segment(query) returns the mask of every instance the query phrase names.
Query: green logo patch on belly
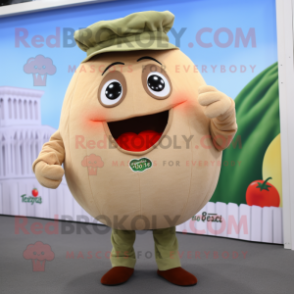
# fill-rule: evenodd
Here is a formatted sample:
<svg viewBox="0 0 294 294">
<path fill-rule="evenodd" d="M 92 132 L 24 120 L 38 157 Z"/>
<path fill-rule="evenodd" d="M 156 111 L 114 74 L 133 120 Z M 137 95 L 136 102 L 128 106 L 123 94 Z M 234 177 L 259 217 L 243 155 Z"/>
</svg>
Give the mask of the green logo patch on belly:
<svg viewBox="0 0 294 294">
<path fill-rule="evenodd" d="M 135 172 L 142 172 L 152 167 L 152 161 L 147 158 L 143 158 L 139 159 L 134 159 L 130 161 L 129 165 L 131 169 Z"/>
</svg>

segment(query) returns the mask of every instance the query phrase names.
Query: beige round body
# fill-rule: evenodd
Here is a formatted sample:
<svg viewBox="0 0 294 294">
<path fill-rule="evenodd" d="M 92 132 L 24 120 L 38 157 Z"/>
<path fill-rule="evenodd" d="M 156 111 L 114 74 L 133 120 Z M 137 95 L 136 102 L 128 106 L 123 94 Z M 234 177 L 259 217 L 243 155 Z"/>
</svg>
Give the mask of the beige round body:
<svg viewBox="0 0 294 294">
<path fill-rule="evenodd" d="M 206 84 L 190 59 L 179 50 L 168 50 L 166 51 L 144 51 L 111 53 L 98 55 L 95 59 L 80 65 L 77 69 L 68 88 L 63 107 L 60 125 L 60 131 L 65 147 L 65 173 L 70 190 L 79 204 L 92 216 L 111 227 L 121 229 L 156 229 L 170 227 L 187 221 L 209 201 L 216 187 L 219 175 L 222 152 L 215 149 L 210 138 L 210 121 L 205 115 L 197 100 L 199 86 Z M 129 152 L 115 145 L 107 123 L 161 112 L 169 110 L 168 122 L 160 140 L 151 148 L 142 152 Z M 125 65 L 112 67 L 111 71 L 120 71 L 124 76 L 126 83 L 125 99 L 117 106 L 110 108 L 104 107 L 97 97 L 100 84 L 107 74 L 102 75 L 103 70 L 112 62 L 121 62 Z M 152 60 L 136 61 L 141 57 L 147 55 L 161 62 L 170 80 L 172 86 L 171 95 L 166 99 L 161 100 L 152 98 L 144 89 L 142 82 L 142 73 L 145 67 L 152 64 L 159 70 L 161 66 Z M 135 171 L 129 166 L 132 159 L 148 158 L 153 165 L 143 171 Z"/>
</svg>

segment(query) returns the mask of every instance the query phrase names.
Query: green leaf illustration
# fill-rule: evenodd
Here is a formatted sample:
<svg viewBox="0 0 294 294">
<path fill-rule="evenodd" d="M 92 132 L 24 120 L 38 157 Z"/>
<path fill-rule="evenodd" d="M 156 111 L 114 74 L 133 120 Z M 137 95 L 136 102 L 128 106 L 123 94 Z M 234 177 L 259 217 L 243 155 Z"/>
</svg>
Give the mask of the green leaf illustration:
<svg viewBox="0 0 294 294">
<path fill-rule="evenodd" d="M 262 180 L 262 162 L 267 148 L 272 141 L 280 132 L 279 105 L 278 76 L 278 64 L 274 63 L 259 74 L 254 79 L 248 83 L 235 99 L 237 124 L 238 124 L 238 131 L 230 147 L 223 152 L 222 167 L 218 184 L 213 196 L 210 201 L 213 202 L 218 202 L 242 204 L 246 204 L 246 191 L 251 182 L 258 180 Z"/>
</svg>

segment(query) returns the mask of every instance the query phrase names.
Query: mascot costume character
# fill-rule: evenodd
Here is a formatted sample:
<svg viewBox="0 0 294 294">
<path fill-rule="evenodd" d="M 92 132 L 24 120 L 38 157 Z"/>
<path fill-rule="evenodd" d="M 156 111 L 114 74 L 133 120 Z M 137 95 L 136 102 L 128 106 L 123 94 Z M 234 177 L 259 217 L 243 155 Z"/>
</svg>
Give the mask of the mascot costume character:
<svg viewBox="0 0 294 294">
<path fill-rule="evenodd" d="M 136 260 L 133 245 L 135 238 L 135 230 L 152 230 L 155 244 L 155 255 L 159 276 L 174 284 L 182 286 L 196 285 L 197 281 L 196 277 L 182 268 L 179 257 L 175 226 L 187 221 L 207 203 L 213 194 L 219 178 L 222 150 L 228 147 L 237 129 L 235 114 L 235 105 L 232 99 L 212 86 L 208 86 L 190 59 L 175 46 L 169 43 L 167 33 L 173 25 L 174 15 L 168 11 L 162 12 L 148 11 L 129 15 L 123 18 L 107 21 L 100 21 L 84 29 L 76 31 L 74 36 L 77 44 L 87 55 L 75 72 L 69 85 L 64 99 L 59 128 L 44 145 L 38 157 L 33 164 L 33 170 L 40 184 L 49 188 L 57 188 L 65 174 L 70 191 L 78 203 L 93 217 L 112 228 L 111 240 L 113 247 L 110 258 L 112 267 L 101 279 L 103 285 L 116 285 L 127 281 L 133 273 Z M 208 164 L 198 165 L 191 163 L 200 161 Z M 115 167 L 114 162 L 120 163 Z"/>
</svg>

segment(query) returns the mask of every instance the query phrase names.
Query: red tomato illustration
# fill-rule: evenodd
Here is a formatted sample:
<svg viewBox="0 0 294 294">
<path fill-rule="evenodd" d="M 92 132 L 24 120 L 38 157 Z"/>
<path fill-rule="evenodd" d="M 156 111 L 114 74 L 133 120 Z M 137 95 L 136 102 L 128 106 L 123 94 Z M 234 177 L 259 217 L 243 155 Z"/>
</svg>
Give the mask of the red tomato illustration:
<svg viewBox="0 0 294 294">
<path fill-rule="evenodd" d="M 39 196 L 38 195 L 38 191 L 35 187 L 32 191 L 32 195 L 35 197 Z"/>
<path fill-rule="evenodd" d="M 269 177 L 265 181 L 261 180 L 257 180 L 251 183 L 248 187 L 246 193 L 246 201 L 249 206 L 256 205 L 254 206 L 266 207 L 264 206 L 269 207 L 273 206 L 275 207 L 279 207 L 280 203 L 280 197 L 278 192 L 276 188 L 271 184 L 267 182 L 269 180 L 273 178 Z"/>
</svg>

